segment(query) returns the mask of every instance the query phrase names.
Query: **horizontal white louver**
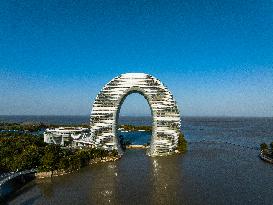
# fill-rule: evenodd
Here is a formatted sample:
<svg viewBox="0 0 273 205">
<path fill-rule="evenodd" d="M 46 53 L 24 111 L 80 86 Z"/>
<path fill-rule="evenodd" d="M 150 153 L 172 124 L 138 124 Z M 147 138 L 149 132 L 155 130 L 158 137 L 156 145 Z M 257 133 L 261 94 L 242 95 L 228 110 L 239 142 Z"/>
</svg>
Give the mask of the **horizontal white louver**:
<svg viewBox="0 0 273 205">
<path fill-rule="evenodd" d="M 175 150 L 180 128 L 180 117 L 178 108 L 174 99 L 170 91 L 159 80 L 152 76 L 144 73 L 126 73 L 114 78 L 108 83 L 103 88 L 97 96 L 93 105 L 91 116 L 91 138 L 97 142 L 97 146 L 106 148 L 108 150 L 115 149 L 119 149 L 118 140 L 117 141 L 116 130 L 117 116 L 124 98 L 129 94 L 135 92 L 142 94 L 147 99 L 153 114 L 153 124 L 155 125 L 151 142 L 150 151 L 150 155 L 161 155 L 164 151 L 169 152 Z"/>
</svg>

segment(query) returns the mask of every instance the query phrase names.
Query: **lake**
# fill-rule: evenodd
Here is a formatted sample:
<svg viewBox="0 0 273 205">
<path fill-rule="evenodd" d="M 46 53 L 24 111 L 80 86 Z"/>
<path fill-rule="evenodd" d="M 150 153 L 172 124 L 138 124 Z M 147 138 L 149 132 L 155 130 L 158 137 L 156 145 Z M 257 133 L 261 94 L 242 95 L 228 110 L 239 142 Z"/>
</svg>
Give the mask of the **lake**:
<svg viewBox="0 0 273 205">
<path fill-rule="evenodd" d="M 273 198 L 273 165 L 264 162 L 258 158 L 260 143 L 273 141 L 273 118 L 205 118 L 191 117 L 182 119 L 182 129 L 189 143 L 189 149 L 186 154 L 163 157 L 148 157 L 143 150 L 127 150 L 122 158 L 115 162 L 103 163 L 86 167 L 77 172 L 67 175 L 57 177 L 50 179 L 34 180 L 21 189 L 15 196 L 9 200 L 9 204 L 130 204 L 272 204 Z M 149 134 L 145 132 L 139 132 L 132 137 L 136 144 L 150 138 Z M 148 119 L 141 119 L 136 124 L 145 124 L 150 123 Z"/>
</svg>

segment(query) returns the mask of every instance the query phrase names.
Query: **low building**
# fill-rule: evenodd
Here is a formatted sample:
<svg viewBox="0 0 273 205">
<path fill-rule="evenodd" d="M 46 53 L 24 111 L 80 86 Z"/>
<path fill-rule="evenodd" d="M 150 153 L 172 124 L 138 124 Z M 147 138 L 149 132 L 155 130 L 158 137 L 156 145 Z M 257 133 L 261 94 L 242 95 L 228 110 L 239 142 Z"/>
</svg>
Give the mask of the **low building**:
<svg viewBox="0 0 273 205">
<path fill-rule="evenodd" d="M 57 144 L 63 146 L 80 146 L 91 145 L 89 137 L 90 137 L 90 133 L 88 128 L 76 127 L 59 127 L 57 128 L 49 128 L 45 130 L 44 135 L 44 142 L 52 144 Z M 89 143 L 85 144 L 87 138 L 88 140 Z"/>
</svg>

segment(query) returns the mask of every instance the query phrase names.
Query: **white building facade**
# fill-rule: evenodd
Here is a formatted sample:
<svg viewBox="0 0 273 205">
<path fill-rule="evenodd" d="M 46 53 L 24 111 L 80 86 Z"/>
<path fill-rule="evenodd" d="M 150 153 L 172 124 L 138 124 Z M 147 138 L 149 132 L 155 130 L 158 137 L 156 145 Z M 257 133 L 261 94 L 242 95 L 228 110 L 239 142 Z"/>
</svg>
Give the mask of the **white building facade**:
<svg viewBox="0 0 273 205">
<path fill-rule="evenodd" d="M 150 106 L 153 119 L 153 128 L 150 147 L 148 151 L 149 155 L 154 156 L 170 154 L 174 153 L 177 147 L 179 132 L 180 134 L 180 114 L 176 102 L 168 89 L 159 80 L 152 76 L 144 73 L 127 73 L 116 77 L 106 84 L 96 97 L 92 110 L 90 121 L 91 135 L 91 139 L 93 140 L 96 147 L 108 150 L 117 150 L 121 155 L 122 153 L 117 135 L 117 125 L 120 109 L 123 102 L 128 95 L 132 93 L 138 93 L 144 96 Z"/>
<path fill-rule="evenodd" d="M 49 128 L 45 130 L 44 135 L 44 142 L 52 144 L 57 144 L 63 146 L 82 146 L 84 145 L 93 144 L 91 139 L 90 141 L 90 132 L 88 128 L 76 127 L 61 127 L 57 128 Z"/>
</svg>

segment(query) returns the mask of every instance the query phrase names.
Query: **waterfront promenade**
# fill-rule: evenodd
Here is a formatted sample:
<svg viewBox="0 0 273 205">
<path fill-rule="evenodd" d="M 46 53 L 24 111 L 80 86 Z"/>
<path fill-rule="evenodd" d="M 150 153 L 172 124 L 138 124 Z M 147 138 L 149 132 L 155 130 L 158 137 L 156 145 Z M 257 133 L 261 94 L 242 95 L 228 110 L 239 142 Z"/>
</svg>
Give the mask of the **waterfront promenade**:
<svg viewBox="0 0 273 205">
<path fill-rule="evenodd" d="M 36 173 L 38 171 L 35 169 L 30 169 L 32 170 L 28 170 L 17 172 L 15 172 L 5 173 L 0 176 L 0 189 L 1 187 L 1 186 L 8 182 L 8 181 L 13 179 L 19 176 L 20 176 L 28 174 Z"/>
</svg>

